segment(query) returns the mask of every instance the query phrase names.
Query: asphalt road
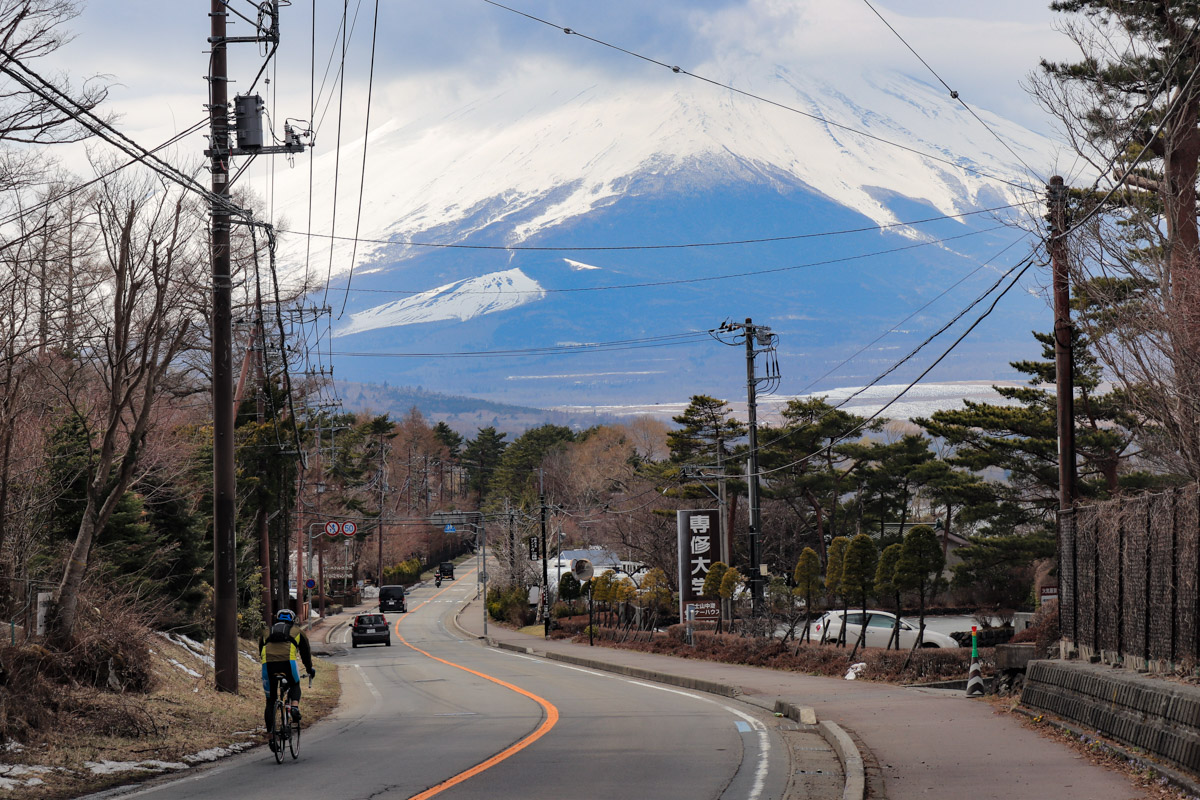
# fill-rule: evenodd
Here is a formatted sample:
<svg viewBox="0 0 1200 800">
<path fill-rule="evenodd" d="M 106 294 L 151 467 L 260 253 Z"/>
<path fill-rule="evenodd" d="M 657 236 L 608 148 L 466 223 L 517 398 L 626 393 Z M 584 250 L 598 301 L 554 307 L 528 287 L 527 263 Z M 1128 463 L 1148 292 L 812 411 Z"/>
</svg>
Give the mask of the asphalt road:
<svg viewBox="0 0 1200 800">
<path fill-rule="evenodd" d="M 393 645 L 350 648 L 345 627 L 333 636 L 334 659 L 342 669 L 343 699 L 336 715 L 304 732 L 300 758 L 278 765 L 265 746 L 167 783 L 141 789 L 123 796 L 252 800 L 281 797 L 322 800 L 437 797 L 452 800 L 510 798 L 558 800 L 573 798 L 653 797 L 659 800 L 714 798 L 770 799 L 783 797 L 790 769 L 786 743 L 759 710 L 733 701 L 488 648 L 458 635 L 447 621 L 475 591 L 473 572 L 464 571 L 457 581 L 418 589 L 410 597 L 408 614 L 389 614 Z"/>
</svg>

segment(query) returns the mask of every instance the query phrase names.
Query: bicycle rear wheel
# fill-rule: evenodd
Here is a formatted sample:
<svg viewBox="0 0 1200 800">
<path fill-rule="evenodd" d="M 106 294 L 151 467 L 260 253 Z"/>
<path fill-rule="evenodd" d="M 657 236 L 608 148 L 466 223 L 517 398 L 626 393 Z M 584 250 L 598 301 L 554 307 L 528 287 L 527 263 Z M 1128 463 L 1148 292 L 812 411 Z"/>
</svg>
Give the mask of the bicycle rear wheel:
<svg viewBox="0 0 1200 800">
<path fill-rule="evenodd" d="M 277 701 L 275 706 L 273 738 L 275 746 L 274 755 L 277 763 L 282 763 L 287 742 L 290 738 L 288 734 L 289 721 L 287 715 L 287 709 L 281 701 Z"/>
<path fill-rule="evenodd" d="M 289 740 L 289 749 L 293 760 L 297 759 L 300 751 L 300 736 L 301 730 L 299 722 L 291 724 L 291 734 Z"/>
</svg>

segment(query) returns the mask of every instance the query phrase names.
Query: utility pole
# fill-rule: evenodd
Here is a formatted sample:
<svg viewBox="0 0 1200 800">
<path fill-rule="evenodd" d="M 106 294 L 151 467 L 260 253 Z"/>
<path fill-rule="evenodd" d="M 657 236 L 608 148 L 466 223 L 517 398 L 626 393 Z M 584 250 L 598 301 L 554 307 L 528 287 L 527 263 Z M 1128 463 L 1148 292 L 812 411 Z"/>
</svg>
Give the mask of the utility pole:
<svg viewBox="0 0 1200 800">
<path fill-rule="evenodd" d="M 234 147 L 230 135 L 227 46 L 231 43 L 245 42 L 279 44 L 279 0 L 271 0 L 260 5 L 260 18 L 253 36 L 230 38 L 227 34 L 227 0 L 210 0 L 210 35 L 208 41 L 211 48 L 207 109 L 210 117 L 209 166 L 211 174 L 212 312 L 212 341 L 214 545 L 214 684 L 219 691 L 238 692 L 236 547 L 235 534 L 235 479 L 232 344 L 232 285 L 230 239 L 233 206 L 230 200 L 230 159 L 234 156 L 302 152 L 299 136 L 285 126 L 284 146 L 266 147 L 262 145 L 262 100 L 257 96 L 236 97 L 238 146 Z"/>
<path fill-rule="evenodd" d="M 1072 509 L 1075 499 L 1076 471 L 1076 458 L 1074 438 L 1073 367 L 1073 333 L 1070 314 L 1070 293 L 1065 232 L 1067 228 L 1066 203 L 1066 189 L 1062 176 L 1052 176 L 1048 189 L 1048 199 L 1051 234 L 1050 239 L 1054 308 L 1054 326 L 1059 464 L 1059 504 L 1062 511 Z"/>
<path fill-rule="evenodd" d="M 382 430 L 379 435 L 380 462 L 379 471 L 379 501 L 378 544 L 378 562 L 376 578 L 376 586 L 383 586 L 383 530 L 385 511 L 385 492 L 386 488 L 385 473 L 385 450 L 384 435 Z"/>
<path fill-rule="evenodd" d="M 539 495 L 540 517 L 540 537 L 542 568 L 542 576 L 539 602 L 542 612 L 541 621 L 544 625 L 549 618 L 548 595 L 547 591 L 548 585 L 547 537 L 547 509 L 544 491 L 544 473 L 539 468 Z"/>
<path fill-rule="evenodd" d="M 221 0 L 210 0 L 210 21 L 211 67 L 209 76 L 210 148 L 211 185 L 214 198 L 211 209 L 212 273 L 212 335 L 214 474 L 214 661 L 215 685 L 219 691 L 238 692 L 235 517 L 234 423 L 232 403 L 232 337 L 229 187 L 228 183 L 230 142 L 228 120 L 227 31 L 225 3 Z"/>
<path fill-rule="evenodd" d="M 725 322 L 717 331 L 722 332 L 742 331 L 746 356 L 749 447 L 746 469 L 748 489 L 749 543 L 749 576 L 752 604 L 752 614 L 757 615 L 762 607 L 763 587 L 761 568 L 761 516 L 760 511 L 756 400 L 759 383 L 771 387 L 777 386 L 780 376 L 775 351 L 778 337 L 766 326 L 756 325 L 747 317 L 744 324 Z M 757 377 L 755 366 L 755 356 L 760 353 L 767 354 L 765 374 L 762 378 Z"/>
</svg>

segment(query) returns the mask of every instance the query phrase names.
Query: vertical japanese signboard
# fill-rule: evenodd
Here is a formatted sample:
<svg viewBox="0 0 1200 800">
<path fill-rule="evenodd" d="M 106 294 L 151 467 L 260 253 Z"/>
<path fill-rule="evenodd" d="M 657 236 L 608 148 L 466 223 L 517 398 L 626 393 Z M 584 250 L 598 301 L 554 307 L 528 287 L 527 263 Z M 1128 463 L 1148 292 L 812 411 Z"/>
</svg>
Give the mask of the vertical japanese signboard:
<svg viewBox="0 0 1200 800">
<path fill-rule="evenodd" d="M 717 620 L 720 612 L 718 601 L 701 598 L 704 581 L 712 564 L 719 559 L 718 528 L 718 510 L 678 510 L 677 514 L 679 563 L 680 619 L 686 619 L 689 607 L 694 609 L 694 618 L 700 620 Z"/>
</svg>

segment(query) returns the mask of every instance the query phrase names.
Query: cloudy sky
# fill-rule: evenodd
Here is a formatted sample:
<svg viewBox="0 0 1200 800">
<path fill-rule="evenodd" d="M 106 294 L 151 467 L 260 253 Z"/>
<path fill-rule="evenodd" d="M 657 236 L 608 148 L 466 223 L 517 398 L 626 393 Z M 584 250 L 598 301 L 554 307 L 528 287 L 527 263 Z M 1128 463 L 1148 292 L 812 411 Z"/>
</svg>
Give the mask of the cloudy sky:
<svg viewBox="0 0 1200 800">
<path fill-rule="evenodd" d="M 693 80 L 480 0 L 385 0 L 379 4 L 372 128 L 389 120 L 413 122 L 469 105 L 473 99 L 504 90 L 518 97 L 604 83 Z M 851 71 L 888 65 L 933 82 L 937 81 L 862 0 L 608 0 L 602 4 L 574 0 L 510 0 L 512 8 L 636 52 L 725 82 L 753 81 L 739 66 L 766 60 L 801 70 L 807 63 Z M 113 84 L 109 109 L 120 114 L 120 127 L 146 146 L 155 145 L 203 118 L 208 3 L 152 0 L 91 0 L 71 26 L 76 38 L 54 58 L 54 66 L 77 76 L 105 74 Z M 874 6 L 968 104 L 991 110 L 1038 131 L 1052 134 L 1049 121 L 1020 86 L 1041 57 L 1070 57 L 1046 0 L 1009 0 L 1003 4 L 949 0 L 874 0 Z M 341 1 L 296 0 L 283 11 L 283 39 L 268 101 L 277 118 L 309 118 L 311 54 L 315 49 L 318 143 L 325 150 L 336 140 L 338 96 L 334 84 L 342 53 Z M 362 135 L 374 1 L 350 0 L 342 137 L 346 140 Z M 246 91 L 262 60 L 256 45 L 234 45 L 231 58 L 232 91 Z M 234 8 L 251 12 L 251 2 L 235 0 Z M 241 23 L 230 32 L 245 36 L 250 26 Z M 179 159 L 199 157 L 184 147 Z"/>
</svg>

